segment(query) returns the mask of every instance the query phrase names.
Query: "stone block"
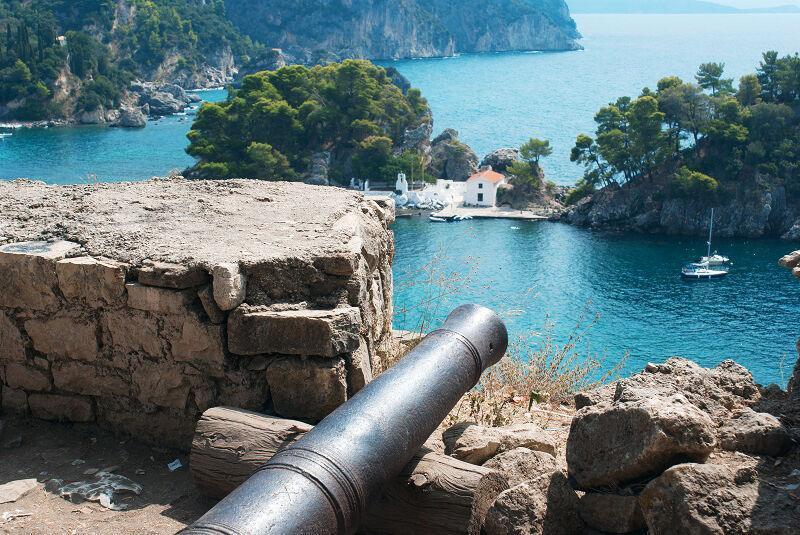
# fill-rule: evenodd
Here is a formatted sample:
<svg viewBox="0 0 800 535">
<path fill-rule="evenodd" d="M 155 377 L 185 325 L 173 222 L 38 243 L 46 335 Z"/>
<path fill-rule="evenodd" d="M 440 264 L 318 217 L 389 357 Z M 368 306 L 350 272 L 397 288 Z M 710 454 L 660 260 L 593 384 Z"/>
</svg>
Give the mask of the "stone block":
<svg viewBox="0 0 800 535">
<path fill-rule="evenodd" d="M 11 388 L 4 386 L 2 389 L 2 407 L 4 411 L 19 414 L 27 413 L 28 409 L 28 404 L 27 395 L 24 391 Z"/>
<path fill-rule="evenodd" d="M 93 308 L 99 308 L 119 303 L 125 295 L 125 265 L 110 260 L 87 257 L 77 257 L 61 260 L 56 265 L 56 270 L 61 291 L 65 298 L 70 302 L 84 305 Z"/>
<path fill-rule="evenodd" d="M 460 422 L 444 431 L 443 438 L 446 448 L 446 454 L 469 463 L 481 465 L 499 453 L 517 448 L 525 448 L 535 451 L 540 451 L 556 456 L 556 440 L 552 435 L 533 423 L 525 423 L 515 424 L 499 427 L 485 427 L 469 422 Z"/>
<path fill-rule="evenodd" d="M 192 313 L 181 317 L 168 318 L 167 338 L 170 342 L 173 359 L 178 362 L 185 362 L 200 370 L 205 371 L 216 377 L 222 377 L 224 373 L 225 354 L 224 349 L 224 326 L 204 323 L 198 315 Z"/>
<path fill-rule="evenodd" d="M 143 403 L 150 403 L 162 407 L 168 407 L 183 409 L 186 405 L 190 388 L 188 378 L 183 372 L 183 368 L 179 366 L 166 364 L 154 364 L 144 360 L 137 366 L 132 375 L 133 382 L 138 391 L 137 399 Z"/>
<path fill-rule="evenodd" d="M 127 290 L 128 298 L 128 307 L 143 311 L 174 315 L 185 314 L 196 301 L 196 293 L 192 290 L 175 290 L 133 283 L 129 283 L 125 285 Z"/>
<path fill-rule="evenodd" d="M 96 321 L 68 316 L 57 316 L 49 319 L 39 320 L 27 320 L 23 326 L 31 338 L 35 349 L 43 354 L 64 357 L 78 360 L 89 361 L 96 360 L 98 353 L 97 330 Z"/>
<path fill-rule="evenodd" d="M 8 315 L 4 311 L 0 310 L 0 362 L 12 362 L 25 360 L 25 346 L 20 332 L 16 325 Z"/>
<path fill-rule="evenodd" d="M 111 370 L 81 363 L 80 362 L 57 362 L 53 364 L 52 373 L 55 386 L 60 390 L 75 393 L 94 396 L 113 395 L 126 396 L 130 394 L 130 382 L 124 378 L 117 375 Z"/>
<path fill-rule="evenodd" d="M 359 391 L 368 383 L 373 380 L 370 357 L 366 341 L 362 339 L 360 346 L 355 352 L 351 353 L 345 358 L 347 369 L 347 376 L 350 395 L 352 395 Z"/>
<path fill-rule="evenodd" d="M 224 323 L 227 317 L 225 312 L 219 308 L 214 298 L 212 286 L 206 286 L 199 290 L 198 291 L 198 296 L 205 311 L 211 323 L 218 324 Z"/>
<path fill-rule="evenodd" d="M 226 372 L 226 380 L 217 382 L 219 390 L 217 404 L 257 411 L 262 411 L 270 398 L 270 392 L 267 380 L 267 374 L 262 371 L 255 371 L 239 370 Z"/>
<path fill-rule="evenodd" d="M 283 357 L 275 360 L 267 369 L 267 379 L 275 410 L 280 416 L 317 422 L 347 400 L 347 387 L 344 361 L 327 359 Z"/>
<path fill-rule="evenodd" d="M 72 396 L 53 394 L 30 394 L 28 397 L 28 402 L 31 412 L 34 417 L 46 420 L 76 422 L 89 422 L 94 420 L 94 410 L 91 401 L 87 398 L 76 396 Z"/>
<path fill-rule="evenodd" d="M 230 351 L 235 354 L 244 355 L 253 355 L 274 353 L 293 355 L 314 355 L 330 357 L 355 351 L 359 345 L 360 313 L 356 307 L 346 307 L 329 310 L 248 311 L 241 307 L 230 313 L 228 324 L 228 342 Z"/>
<path fill-rule="evenodd" d="M 219 308 L 224 311 L 228 311 L 234 309 L 244 302 L 246 294 L 246 278 L 240 271 L 238 264 L 232 263 L 216 265 L 212 270 L 213 280 L 213 293 L 214 299 Z"/>
<path fill-rule="evenodd" d="M 47 391 L 51 388 L 49 374 L 38 369 L 29 367 L 22 364 L 11 363 L 6 365 L 5 370 L 5 383 L 12 388 L 30 391 Z"/>
<path fill-rule="evenodd" d="M 159 338 L 158 323 L 155 318 L 145 313 L 123 309 L 119 310 L 106 312 L 103 316 L 103 329 L 108 335 L 111 344 L 116 351 L 120 351 L 126 354 L 135 353 L 143 353 L 152 357 L 161 357 L 163 353 L 161 342 Z"/>
<path fill-rule="evenodd" d="M 184 289 L 191 288 L 203 285 L 209 283 L 209 275 L 205 270 L 198 266 L 188 266 L 184 265 L 160 262 L 150 262 L 139 269 L 138 278 L 139 283 L 145 285 L 176 289 Z"/>
<path fill-rule="evenodd" d="M 25 242 L 8 244 L 0 247 L 0 288 L 4 288 L 0 295 L 0 306 L 11 308 L 21 308 L 52 312 L 60 308 L 60 300 L 57 293 L 58 283 L 56 272 L 56 261 L 63 259 L 67 254 L 79 248 L 78 244 L 72 242 L 60 241 L 55 243 L 43 242 Z"/>
</svg>

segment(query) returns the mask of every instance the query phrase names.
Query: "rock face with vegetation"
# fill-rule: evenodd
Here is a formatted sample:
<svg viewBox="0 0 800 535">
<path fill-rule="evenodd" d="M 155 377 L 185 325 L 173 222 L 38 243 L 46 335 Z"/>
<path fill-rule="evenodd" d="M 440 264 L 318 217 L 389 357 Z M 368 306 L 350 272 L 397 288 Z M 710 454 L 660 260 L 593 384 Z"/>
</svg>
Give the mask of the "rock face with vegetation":
<svg viewBox="0 0 800 535">
<path fill-rule="evenodd" d="M 431 142 L 431 153 L 430 172 L 435 178 L 447 180 L 465 181 L 478 170 L 478 157 L 470 147 L 458 139 L 458 132 L 448 127 Z"/>
<path fill-rule="evenodd" d="M 87 0 L 76 2 L 57 0 L 10 0 L 0 4 L 0 85 L 0 118 L 21 120 L 60 119 L 85 122 L 116 122 L 117 114 L 112 112 L 126 106 L 140 106 L 129 90 L 130 81 L 137 79 L 151 81 L 157 84 L 178 84 L 186 89 L 222 86 L 235 74 L 237 66 L 268 52 L 240 34 L 226 19 L 222 0 L 197 1 L 191 0 Z"/>
<path fill-rule="evenodd" d="M 341 63 L 313 67 L 293 66 L 245 77 L 241 87 L 233 92 L 226 102 L 202 106 L 188 136 L 191 144 L 186 151 L 200 160 L 191 172 L 192 176 L 211 178 L 243 177 L 272 180 L 299 180 L 310 177 L 315 183 L 338 182 L 346 185 L 352 177 L 367 179 L 385 178 L 393 181 L 399 171 L 418 174 L 424 163 L 431 118 L 428 106 L 418 90 L 408 89 L 405 93 L 392 80 L 384 69 L 362 60 L 348 60 Z"/>
<path fill-rule="evenodd" d="M 370 381 L 391 332 L 393 240 L 388 226 L 394 219 L 394 204 L 380 204 L 343 189 L 244 180 L 211 182 L 173 179 L 92 186 L 52 186 L 26 181 L 0 182 L 0 395 L 3 410 L 49 420 L 96 423 L 153 444 L 187 448 L 197 419 L 209 406 L 226 405 L 261 411 L 269 404 L 279 415 L 317 422 Z"/>
<path fill-rule="evenodd" d="M 585 166 L 585 175 L 567 199 L 574 205 L 564 218 L 570 223 L 586 227 L 693 235 L 707 233 L 711 206 L 716 208 L 715 232 L 723 236 L 800 238 L 800 168 L 796 165 L 800 154 L 800 124 L 796 111 L 800 105 L 800 87 L 795 74 L 800 66 L 800 55 L 780 56 L 775 52 L 766 52 L 755 74 L 743 76 L 735 89 L 732 80 L 723 77 L 724 65 L 712 63 L 701 65 L 696 76 L 696 84 L 685 82 L 674 76 L 662 78 L 655 89 L 645 88 L 637 98 L 623 97 L 601 109 L 594 118 L 598 125 L 595 137 L 580 134 L 572 151 L 572 160 Z"/>
<path fill-rule="evenodd" d="M 501 0 L 490 2 L 471 0 L 454 3 L 448 0 L 356 0 L 352 1 L 226 0 L 227 12 L 233 23 L 254 39 L 280 48 L 296 62 L 339 61 L 346 58 L 389 59 L 416 57 L 449 56 L 456 53 L 522 50 L 570 50 L 578 48 L 575 40 L 580 36 L 563 0 Z"/>
</svg>

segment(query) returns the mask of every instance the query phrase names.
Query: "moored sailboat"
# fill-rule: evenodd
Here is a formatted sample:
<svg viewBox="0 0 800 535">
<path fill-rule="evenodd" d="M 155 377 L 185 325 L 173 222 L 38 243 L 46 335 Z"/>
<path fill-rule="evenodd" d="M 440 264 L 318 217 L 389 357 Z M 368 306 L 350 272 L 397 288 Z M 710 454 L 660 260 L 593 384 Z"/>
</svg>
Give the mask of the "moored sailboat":
<svg viewBox="0 0 800 535">
<path fill-rule="evenodd" d="M 707 243 L 708 250 L 706 256 L 702 257 L 700 262 L 686 265 L 681 269 L 681 276 L 686 279 L 709 279 L 725 277 L 728 273 L 728 268 L 722 267 L 724 263 L 730 262 L 728 258 L 716 253 L 716 250 L 712 256 L 711 247 L 713 233 L 714 211 L 712 207 L 709 228 L 709 237 Z"/>
</svg>

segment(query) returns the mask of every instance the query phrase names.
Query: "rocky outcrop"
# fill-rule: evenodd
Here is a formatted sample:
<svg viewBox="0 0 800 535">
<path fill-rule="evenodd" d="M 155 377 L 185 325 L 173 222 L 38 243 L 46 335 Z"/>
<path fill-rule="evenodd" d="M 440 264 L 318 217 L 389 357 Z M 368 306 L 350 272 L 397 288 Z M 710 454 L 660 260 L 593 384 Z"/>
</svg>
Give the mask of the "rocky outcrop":
<svg viewBox="0 0 800 535">
<path fill-rule="evenodd" d="M 440 179 L 459 181 L 465 181 L 473 174 L 478 171 L 478 157 L 470 147 L 459 140 L 457 131 L 449 128 L 432 140 L 430 154 L 431 160 L 429 169 L 432 175 Z"/>
<path fill-rule="evenodd" d="M 788 196 L 783 185 L 764 176 L 759 176 L 751 183 L 744 183 L 724 189 L 720 196 L 721 202 L 711 202 L 689 197 L 676 197 L 671 193 L 669 183 L 659 182 L 613 184 L 598 191 L 591 196 L 582 200 L 565 213 L 563 220 L 574 225 L 591 228 L 676 235 L 704 235 L 708 233 L 711 206 L 715 206 L 714 234 L 721 237 L 779 237 L 791 240 L 800 240 L 800 203 L 796 198 Z"/>
<path fill-rule="evenodd" d="M 566 455 L 569 473 L 575 485 L 585 491 L 578 501 L 578 514 L 589 527 L 607 533 L 630 533 L 646 528 L 651 533 L 792 533 L 800 517 L 800 506 L 795 493 L 800 476 L 800 466 L 788 428 L 773 415 L 758 411 L 770 407 L 783 416 L 787 405 L 772 406 L 763 399 L 759 389 L 745 369 L 728 360 L 709 370 L 684 359 L 673 358 L 662 364 L 648 364 L 644 372 L 595 391 L 575 396 L 581 407 L 572 421 Z"/>
<path fill-rule="evenodd" d="M 386 59 L 444 56 L 467 52 L 489 52 L 519 50 L 573 50 L 579 47 L 575 41 L 579 36 L 566 4 L 561 0 L 549 0 L 539 3 L 502 0 L 488 3 L 477 0 L 468 0 L 454 4 L 448 0 L 361 0 L 300 5 L 290 0 L 226 0 L 227 14 L 235 25 L 258 41 L 279 47 L 296 63 L 314 63 L 335 61 L 347 58 Z"/>
<path fill-rule="evenodd" d="M 505 174 L 509 166 L 520 160 L 520 153 L 518 148 L 500 148 L 491 152 L 484 157 L 480 164 L 481 167 L 490 167 L 495 171 Z"/>
<path fill-rule="evenodd" d="M 93 422 L 161 446 L 187 447 L 197 418 L 207 408 L 221 404 L 261 411 L 268 404 L 280 415 L 318 421 L 364 386 L 380 366 L 378 349 L 391 338 L 392 282 L 390 267 L 393 250 L 389 225 L 394 216 L 393 204 L 380 204 L 343 189 L 258 181 L 192 181 L 172 179 L 123 184 L 54 187 L 27 181 L 0 182 L 0 397 L 4 410 L 56 421 Z"/>
<path fill-rule="evenodd" d="M 128 128 L 141 128 L 146 126 L 146 115 L 138 108 L 121 108 L 117 126 Z"/>
</svg>

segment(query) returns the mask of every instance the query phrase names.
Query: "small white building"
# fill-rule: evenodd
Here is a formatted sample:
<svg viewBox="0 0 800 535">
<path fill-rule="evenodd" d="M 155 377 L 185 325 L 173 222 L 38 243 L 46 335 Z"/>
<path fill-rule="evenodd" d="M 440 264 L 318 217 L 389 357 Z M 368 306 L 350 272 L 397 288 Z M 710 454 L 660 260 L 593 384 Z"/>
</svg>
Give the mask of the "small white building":
<svg viewBox="0 0 800 535">
<path fill-rule="evenodd" d="M 464 205 L 469 206 L 483 206 L 494 207 L 496 203 L 497 190 L 500 185 L 506 183 L 506 177 L 500 173 L 487 169 L 474 174 L 466 182 L 466 186 L 464 194 Z"/>
</svg>

